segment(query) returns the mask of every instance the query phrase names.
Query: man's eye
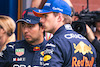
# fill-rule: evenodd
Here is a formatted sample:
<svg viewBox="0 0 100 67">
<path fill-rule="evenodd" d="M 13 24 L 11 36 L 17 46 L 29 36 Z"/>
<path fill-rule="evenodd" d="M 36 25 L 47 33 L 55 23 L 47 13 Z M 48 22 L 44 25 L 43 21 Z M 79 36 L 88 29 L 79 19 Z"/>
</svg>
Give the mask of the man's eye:
<svg viewBox="0 0 100 67">
<path fill-rule="evenodd" d="M 23 26 L 21 27 L 25 26 L 25 24 L 20 24 Z"/>
<path fill-rule="evenodd" d="M 34 26 L 28 26 L 30 28 Z"/>
<path fill-rule="evenodd" d="M 24 26 L 26 24 L 23 22 L 21 22 L 21 25 Z"/>
<path fill-rule="evenodd" d="M 48 16 L 46 14 L 42 14 L 44 15 L 42 16 L 46 18 Z"/>
</svg>

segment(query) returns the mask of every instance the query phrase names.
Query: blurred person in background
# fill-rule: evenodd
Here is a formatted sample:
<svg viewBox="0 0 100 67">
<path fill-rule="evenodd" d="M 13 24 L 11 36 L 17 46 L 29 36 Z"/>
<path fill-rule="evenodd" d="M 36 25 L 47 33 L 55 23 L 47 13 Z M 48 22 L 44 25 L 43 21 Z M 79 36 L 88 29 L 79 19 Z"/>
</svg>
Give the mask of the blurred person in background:
<svg viewBox="0 0 100 67">
<path fill-rule="evenodd" d="M 96 28 L 96 32 L 95 30 L 94 35 L 98 38 L 96 39 L 100 41 L 100 21 L 97 21 L 95 24 Z"/>
<path fill-rule="evenodd" d="M 12 18 L 8 16 L 0 15 L 0 53 L 1 51 L 6 49 L 6 44 L 10 43 L 8 42 L 12 42 L 16 41 L 15 32 L 14 34 L 16 26 L 15 22 Z"/>
<path fill-rule="evenodd" d="M 96 31 L 94 33 L 88 25 L 86 25 L 87 37 L 88 39 L 92 44 L 95 48 L 97 53 L 97 57 L 96 62 L 97 67 L 100 67 L 100 18 L 98 19 L 97 19 L 95 23 L 96 29 Z"/>
</svg>

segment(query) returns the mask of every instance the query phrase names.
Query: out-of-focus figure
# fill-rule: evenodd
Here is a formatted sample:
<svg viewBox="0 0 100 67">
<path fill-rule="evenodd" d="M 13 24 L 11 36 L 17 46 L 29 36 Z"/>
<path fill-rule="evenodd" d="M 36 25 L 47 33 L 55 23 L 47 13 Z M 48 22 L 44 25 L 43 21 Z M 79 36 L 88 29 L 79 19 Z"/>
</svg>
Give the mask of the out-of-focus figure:
<svg viewBox="0 0 100 67">
<path fill-rule="evenodd" d="M 86 24 L 87 36 L 88 40 L 90 41 L 95 48 L 97 53 L 97 58 L 96 63 L 97 67 L 100 67 L 100 19 L 97 19 L 95 23 L 96 29 L 96 30 L 93 34 L 93 32 L 89 26 L 87 25 Z"/>
<path fill-rule="evenodd" d="M 14 42 L 16 40 L 15 35 L 14 31 L 15 32 L 16 25 L 15 22 L 12 18 L 8 16 L 0 15 L 0 52 L 6 48 L 6 44 L 8 44 L 10 42 Z"/>
</svg>

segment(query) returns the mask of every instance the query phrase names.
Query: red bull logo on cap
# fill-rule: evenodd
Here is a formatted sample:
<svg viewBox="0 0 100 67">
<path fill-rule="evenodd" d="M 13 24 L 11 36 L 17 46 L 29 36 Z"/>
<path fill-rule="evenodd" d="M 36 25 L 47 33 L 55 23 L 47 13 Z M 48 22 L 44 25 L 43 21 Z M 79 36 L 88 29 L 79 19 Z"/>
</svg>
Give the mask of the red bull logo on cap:
<svg viewBox="0 0 100 67">
<path fill-rule="evenodd" d="M 90 45 L 89 46 L 83 42 L 81 40 L 77 45 L 77 47 L 75 43 L 73 43 L 75 51 L 73 52 L 76 53 L 78 52 L 83 54 L 84 55 L 87 53 L 89 53 L 93 54 L 94 53 L 90 50 L 92 49 Z"/>
</svg>

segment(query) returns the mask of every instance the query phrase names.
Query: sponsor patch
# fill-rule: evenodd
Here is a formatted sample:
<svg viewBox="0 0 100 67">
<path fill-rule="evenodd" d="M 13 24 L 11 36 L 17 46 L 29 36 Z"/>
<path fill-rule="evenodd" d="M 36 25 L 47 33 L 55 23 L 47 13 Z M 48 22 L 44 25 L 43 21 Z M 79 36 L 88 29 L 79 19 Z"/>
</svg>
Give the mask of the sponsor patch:
<svg viewBox="0 0 100 67">
<path fill-rule="evenodd" d="M 69 34 L 65 34 L 64 37 L 68 39 L 76 38 L 79 39 L 86 39 L 86 38 L 79 34 L 75 34 L 71 33 Z"/>
<path fill-rule="evenodd" d="M 50 8 L 51 3 L 45 3 L 44 7 L 45 6 L 49 6 Z"/>
<path fill-rule="evenodd" d="M 63 9 L 61 9 L 56 7 L 52 7 L 53 10 L 58 10 L 62 12 L 63 12 Z"/>
<path fill-rule="evenodd" d="M 3 52 L 0 52 L 0 57 L 3 57 Z"/>
<path fill-rule="evenodd" d="M 34 46 L 33 51 L 40 51 L 40 47 L 35 47 Z"/>
<path fill-rule="evenodd" d="M 49 65 L 49 63 L 45 63 L 44 66 Z"/>
<path fill-rule="evenodd" d="M 47 61 L 51 59 L 51 56 L 49 55 L 45 55 L 44 57 L 44 61 Z"/>
<path fill-rule="evenodd" d="M 39 66 L 32 66 L 35 67 L 41 67 Z"/>
<path fill-rule="evenodd" d="M 84 55 L 87 53 L 89 53 L 93 54 L 94 53 L 90 50 L 92 49 L 90 45 L 89 46 L 83 42 L 81 40 L 77 45 L 77 47 L 75 43 L 73 43 L 75 51 L 73 52 L 76 53 L 78 52 L 83 54 Z"/>
<path fill-rule="evenodd" d="M 56 47 L 56 45 L 52 44 L 46 44 L 46 46 Z"/>
<path fill-rule="evenodd" d="M 44 56 L 44 51 L 43 52 L 42 50 L 41 55 Z"/>
<path fill-rule="evenodd" d="M 44 54 L 53 54 L 54 50 L 52 49 L 46 49 L 44 52 Z"/>
<path fill-rule="evenodd" d="M 66 24 L 64 25 L 66 30 L 73 30 L 70 24 Z"/>
<path fill-rule="evenodd" d="M 20 58 L 13 58 L 13 61 L 25 61 L 27 59 L 23 57 Z"/>
<path fill-rule="evenodd" d="M 7 45 L 10 47 L 13 49 L 14 49 L 15 44 L 13 45 Z"/>
<path fill-rule="evenodd" d="M 40 65 L 43 65 L 43 57 L 40 57 Z"/>
<path fill-rule="evenodd" d="M 31 22 L 31 20 L 30 19 L 26 19 L 27 22 Z"/>
<path fill-rule="evenodd" d="M 88 58 L 84 56 L 83 55 L 83 59 L 81 60 L 80 60 L 76 57 L 72 57 L 72 67 L 93 67 L 94 59 L 94 57 L 91 57 L 91 60 L 88 60 Z"/>
<path fill-rule="evenodd" d="M 21 56 L 24 55 L 24 49 L 22 48 L 18 49 L 15 49 L 15 53 L 17 56 Z"/>
</svg>

